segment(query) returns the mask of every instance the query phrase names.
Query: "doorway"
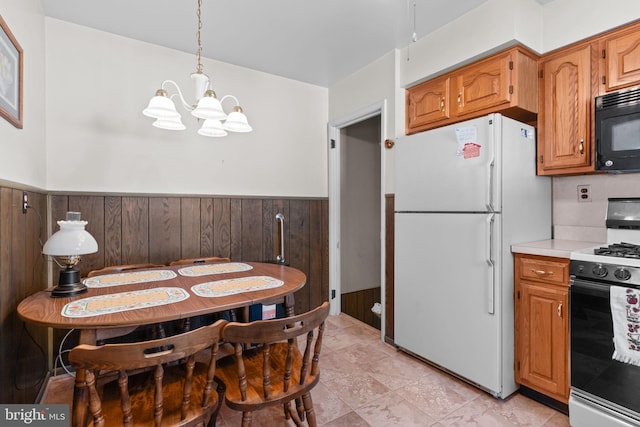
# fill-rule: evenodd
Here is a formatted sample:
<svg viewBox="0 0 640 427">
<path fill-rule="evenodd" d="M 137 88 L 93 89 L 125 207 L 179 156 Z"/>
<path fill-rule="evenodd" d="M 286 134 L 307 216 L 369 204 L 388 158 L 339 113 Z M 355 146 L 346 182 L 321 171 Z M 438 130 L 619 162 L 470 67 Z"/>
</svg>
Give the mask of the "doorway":
<svg viewBox="0 0 640 427">
<path fill-rule="evenodd" d="M 383 142 L 386 134 L 385 120 L 387 103 L 383 101 L 329 124 L 329 275 L 331 298 L 331 314 L 336 315 L 343 312 L 381 330 L 381 339 L 384 335 L 385 316 L 384 261 L 385 257 L 384 228 L 385 197 L 384 192 L 385 172 L 385 162 Z"/>
<path fill-rule="evenodd" d="M 381 308 L 380 235 L 381 219 L 379 204 L 381 191 L 380 172 L 380 116 L 378 115 L 341 129 L 340 164 L 340 217 L 341 231 L 340 235 L 341 277 L 341 311 L 380 330 L 382 318 L 371 309 L 377 303 Z"/>
</svg>

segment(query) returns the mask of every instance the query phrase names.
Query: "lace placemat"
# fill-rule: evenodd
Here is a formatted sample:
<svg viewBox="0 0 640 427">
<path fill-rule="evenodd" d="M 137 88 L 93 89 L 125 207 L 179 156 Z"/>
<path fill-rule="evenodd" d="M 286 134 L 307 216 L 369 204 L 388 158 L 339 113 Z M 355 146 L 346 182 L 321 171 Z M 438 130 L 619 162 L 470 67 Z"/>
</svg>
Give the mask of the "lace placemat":
<svg viewBox="0 0 640 427">
<path fill-rule="evenodd" d="M 193 277 L 198 276 L 216 274 L 220 274 L 238 272 L 251 270 L 253 266 L 244 263 L 233 262 L 229 263 L 216 263 L 192 266 L 181 268 L 178 271 L 181 275 Z"/>
<path fill-rule="evenodd" d="M 196 285 L 191 288 L 192 292 L 197 295 L 203 297 L 220 297 L 239 293 L 255 291 L 279 287 L 283 285 L 284 282 L 269 276 L 251 276 L 247 277 L 209 282 Z"/>
<path fill-rule="evenodd" d="M 97 276 L 84 279 L 83 283 L 90 288 L 97 288 L 133 284 L 147 282 L 159 281 L 171 279 L 177 277 L 176 273 L 170 270 L 143 270 L 139 271 L 133 271 Z"/>
<path fill-rule="evenodd" d="M 169 304 L 182 301 L 188 298 L 189 294 L 181 288 L 173 287 L 158 288 L 119 293 L 85 298 L 68 303 L 63 308 L 61 314 L 65 317 L 77 318 L 82 317 L 88 317 L 157 306 Z"/>
</svg>

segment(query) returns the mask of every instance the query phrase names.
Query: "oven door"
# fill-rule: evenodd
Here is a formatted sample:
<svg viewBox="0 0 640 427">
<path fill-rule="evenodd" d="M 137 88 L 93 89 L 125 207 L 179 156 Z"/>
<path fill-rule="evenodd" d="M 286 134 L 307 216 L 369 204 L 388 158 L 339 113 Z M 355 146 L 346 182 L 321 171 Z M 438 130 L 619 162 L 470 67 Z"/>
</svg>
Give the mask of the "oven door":
<svg viewBox="0 0 640 427">
<path fill-rule="evenodd" d="M 640 422 L 640 367 L 611 359 L 614 351 L 613 336 L 613 323 L 610 304 L 610 288 L 613 284 L 596 282 L 573 277 L 569 291 L 570 303 L 571 379 L 572 393 L 586 397 L 599 404 L 622 413 Z"/>
</svg>

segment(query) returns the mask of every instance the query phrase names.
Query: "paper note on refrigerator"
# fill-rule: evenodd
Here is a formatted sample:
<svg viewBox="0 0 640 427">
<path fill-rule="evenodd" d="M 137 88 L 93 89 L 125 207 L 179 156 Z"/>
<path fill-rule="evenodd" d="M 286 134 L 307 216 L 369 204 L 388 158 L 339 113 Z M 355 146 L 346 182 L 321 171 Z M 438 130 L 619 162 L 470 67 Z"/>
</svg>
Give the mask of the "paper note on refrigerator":
<svg viewBox="0 0 640 427">
<path fill-rule="evenodd" d="M 480 155 L 480 151 L 481 145 L 477 141 L 477 128 L 474 126 L 468 126 L 464 127 L 459 127 L 455 128 L 456 133 L 457 145 L 456 156 L 467 159 L 481 156 Z"/>
</svg>

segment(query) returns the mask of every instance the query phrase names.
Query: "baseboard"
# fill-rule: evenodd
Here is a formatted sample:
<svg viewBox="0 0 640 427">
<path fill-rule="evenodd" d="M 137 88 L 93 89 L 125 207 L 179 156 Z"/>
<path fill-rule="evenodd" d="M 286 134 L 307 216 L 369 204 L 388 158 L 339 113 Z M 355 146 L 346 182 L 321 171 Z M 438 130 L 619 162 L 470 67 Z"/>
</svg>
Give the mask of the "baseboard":
<svg viewBox="0 0 640 427">
<path fill-rule="evenodd" d="M 558 411 L 567 415 L 569 414 L 568 405 L 541 393 L 537 391 L 521 385 L 519 391 L 523 395 L 539 402 Z"/>
</svg>

